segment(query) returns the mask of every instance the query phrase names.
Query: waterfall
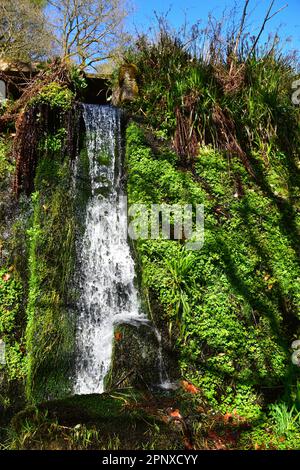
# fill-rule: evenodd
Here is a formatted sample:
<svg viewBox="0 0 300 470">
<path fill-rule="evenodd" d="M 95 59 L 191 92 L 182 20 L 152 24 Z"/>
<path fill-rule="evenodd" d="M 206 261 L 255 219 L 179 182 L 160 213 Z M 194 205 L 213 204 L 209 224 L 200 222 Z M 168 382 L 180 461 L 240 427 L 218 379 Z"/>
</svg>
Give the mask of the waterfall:
<svg viewBox="0 0 300 470">
<path fill-rule="evenodd" d="M 119 203 L 123 195 L 121 182 L 122 172 L 121 145 L 121 111 L 109 106 L 83 105 L 83 114 L 86 130 L 86 141 L 89 164 L 91 194 L 86 208 L 85 231 L 77 247 L 77 255 L 79 262 L 78 285 L 78 312 L 76 338 L 76 353 L 74 394 L 102 393 L 104 389 L 104 379 L 110 368 L 111 363 L 114 327 L 118 323 L 147 323 L 147 319 L 142 313 L 137 291 L 134 285 L 135 270 L 126 235 L 127 227 L 126 211 Z"/>
<path fill-rule="evenodd" d="M 154 332 L 157 339 L 158 347 L 157 353 L 158 355 L 158 363 L 159 379 L 158 388 L 160 388 L 166 390 L 174 390 L 178 388 L 178 384 L 170 381 L 169 375 L 167 371 L 163 356 L 162 338 L 160 333 L 158 329 L 154 325 Z"/>
</svg>

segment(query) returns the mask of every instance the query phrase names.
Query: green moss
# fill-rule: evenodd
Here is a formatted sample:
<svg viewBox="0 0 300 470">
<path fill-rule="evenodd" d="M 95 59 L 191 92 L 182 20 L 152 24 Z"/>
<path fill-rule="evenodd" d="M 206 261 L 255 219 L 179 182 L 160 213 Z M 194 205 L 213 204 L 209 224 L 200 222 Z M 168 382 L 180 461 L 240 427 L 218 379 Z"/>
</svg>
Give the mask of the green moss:
<svg viewBox="0 0 300 470">
<path fill-rule="evenodd" d="M 145 396 L 133 389 L 126 389 L 110 394 L 77 396 L 63 400 L 44 403 L 36 407 L 28 407 L 14 416 L 7 440 L 7 449 L 74 449 L 115 450 L 113 449 L 162 449 L 167 448 L 180 450 L 183 446 L 180 426 L 170 426 L 162 420 L 157 410 L 165 404 L 163 397 Z"/>
<path fill-rule="evenodd" d="M 97 158 L 97 160 L 100 166 L 101 165 L 105 166 L 109 165 L 109 164 L 111 160 L 111 156 L 108 150 L 107 152 L 106 152 L 102 150 L 99 154 Z"/>
<path fill-rule="evenodd" d="M 0 269 L 0 337 L 5 345 L 5 364 L 0 365 L 0 368 L 7 373 L 8 380 L 23 379 L 26 375 L 26 359 L 22 326 L 20 319 L 20 313 L 22 305 L 23 286 L 12 266 L 11 269 L 4 268 Z"/>
<path fill-rule="evenodd" d="M 89 173 L 89 161 L 83 138 L 79 138 L 78 158 L 75 164 L 66 152 L 66 130 L 58 125 L 61 121 L 60 114 L 64 110 L 61 105 L 55 118 L 54 129 L 39 141 L 39 156 L 34 183 L 35 192 L 31 195 L 32 211 L 31 225 L 28 231 L 29 249 L 29 288 L 27 310 L 28 319 L 26 337 L 29 358 L 28 363 L 27 397 L 37 403 L 43 400 L 64 397 L 71 393 L 74 361 L 75 333 L 75 307 L 77 294 L 73 278 L 76 260 L 75 239 L 81 237 L 84 229 L 85 208 L 91 192 Z"/>
<path fill-rule="evenodd" d="M 5 184 L 6 181 L 8 176 L 14 171 L 15 166 L 13 163 L 9 158 L 9 153 L 10 147 L 7 141 L 1 138 L 0 141 L 0 190 L 3 189 L 3 183 Z"/>
<path fill-rule="evenodd" d="M 122 413 L 123 403 L 121 399 L 118 399 L 106 394 L 100 395 L 94 394 L 96 395 L 83 395 L 66 398 L 65 400 L 54 402 L 48 405 L 50 409 L 53 408 L 59 409 L 62 414 L 68 409 L 73 409 L 74 414 L 79 412 L 85 417 L 89 416 L 91 419 L 95 420 L 99 419 L 103 421 L 107 421 L 118 418 Z"/>
<path fill-rule="evenodd" d="M 71 294 L 69 290 L 69 286 L 74 266 L 74 252 L 75 220 L 74 197 L 72 191 L 72 178 L 70 168 L 70 163 L 67 159 L 62 162 L 47 154 L 38 164 L 35 181 L 36 192 L 32 195 L 33 209 L 32 227 L 28 230 L 29 240 L 29 267 L 30 275 L 27 314 L 28 318 L 27 333 L 27 346 L 29 357 L 27 388 L 28 397 L 37 401 L 51 397 L 64 396 L 70 389 L 69 381 L 72 356 L 74 348 L 74 327 L 72 315 L 69 305 Z"/>
<path fill-rule="evenodd" d="M 89 175 L 89 159 L 84 140 L 81 146 L 82 148 L 79 157 L 77 166 L 76 189 L 76 200 L 75 205 L 77 216 L 77 227 L 79 230 L 84 229 L 83 224 L 84 213 L 86 206 L 87 202 L 91 195 L 91 183 Z"/>
<path fill-rule="evenodd" d="M 44 86 L 39 92 L 31 101 L 28 105 L 44 104 L 48 104 L 52 109 L 55 108 L 65 111 L 71 109 L 74 99 L 74 95 L 72 91 L 65 86 L 63 86 L 56 82 L 53 82 Z"/>
</svg>

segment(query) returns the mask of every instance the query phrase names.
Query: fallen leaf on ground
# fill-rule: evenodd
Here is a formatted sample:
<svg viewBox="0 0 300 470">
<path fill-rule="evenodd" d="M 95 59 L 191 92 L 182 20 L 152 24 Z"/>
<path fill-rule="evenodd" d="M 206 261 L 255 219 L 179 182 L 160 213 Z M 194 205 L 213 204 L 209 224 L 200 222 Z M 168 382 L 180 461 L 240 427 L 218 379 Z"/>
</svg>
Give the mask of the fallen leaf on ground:
<svg viewBox="0 0 300 470">
<path fill-rule="evenodd" d="M 173 418 L 182 419 L 182 415 L 181 415 L 179 410 L 178 409 L 174 409 L 176 410 L 172 410 L 170 413 L 170 416 Z"/>
<path fill-rule="evenodd" d="M 199 389 L 195 386 L 189 382 L 185 380 L 182 381 L 182 386 L 186 391 L 190 393 L 195 394 L 199 392 Z"/>
</svg>

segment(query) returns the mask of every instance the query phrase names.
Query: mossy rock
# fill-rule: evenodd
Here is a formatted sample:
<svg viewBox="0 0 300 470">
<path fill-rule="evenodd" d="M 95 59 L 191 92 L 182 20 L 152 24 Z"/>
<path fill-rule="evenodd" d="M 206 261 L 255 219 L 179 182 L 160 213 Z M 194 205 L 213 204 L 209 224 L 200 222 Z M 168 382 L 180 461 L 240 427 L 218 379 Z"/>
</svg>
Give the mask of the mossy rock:
<svg viewBox="0 0 300 470">
<path fill-rule="evenodd" d="M 119 81 L 121 86 L 124 80 L 125 80 L 126 76 L 128 76 L 133 79 L 136 79 L 138 74 L 138 69 L 136 65 L 134 64 L 125 64 L 121 66 L 119 72 Z"/>
<path fill-rule="evenodd" d="M 119 72 L 119 76 L 118 87 L 114 90 L 113 95 L 113 99 L 112 101 L 114 105 L 118 105 L 127 101 L 132 101 L 137 98 L 139 92 L 139 88 L 137 82 L 138 68 L 133 64 L 127 64 L 122 66 L 121 65 Z"/>
<path fill-rule="evenodd" d="M 119 325 L 115 327 L 115 335 L 113 356 L 111 370 L 106 380 L 106 387 L 109 388 L 114 386 L 121 381 L 120 386 L 124 387 L 125 385 L 133 384 L 137 386 L 150 387 L 157 385 L 160 381 L 158 349 L 159 345 L 153 328 L 149 322 L 149 325 L 143 324 L 137 326 L 128 324 Z"/>
</svg>

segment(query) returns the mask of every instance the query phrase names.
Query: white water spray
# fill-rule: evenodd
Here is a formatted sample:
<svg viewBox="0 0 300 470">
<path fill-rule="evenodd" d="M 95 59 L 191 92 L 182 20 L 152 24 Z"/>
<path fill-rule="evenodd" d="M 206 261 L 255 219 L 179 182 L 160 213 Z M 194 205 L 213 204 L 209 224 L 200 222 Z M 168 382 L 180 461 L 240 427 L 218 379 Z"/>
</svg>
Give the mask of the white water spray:
<svg viewBox="0 0 300 470">
<path fill-rule="evenodd" d="M 86 128 L 91 190 L 92 194 L 87 205 L 84 236 L 78 245 L 78 255 L 80 263 L 79 296 L 79 316 L 77 320 L 75 377 L 74 394 L 102 393 L 104 389 L 104 379 L 109 370 L 111 363 L 114 325 L 118 323 L 144 323 L 148 321 L 141 311 L 137 290 L 134 285 L 135 274 L 133 261 L 124 231 L 127 227 L 126 213 L 118 202 L 123 195 L 120 183 L 122 170 L 121 153 L 121 115 L 118 109 L 108 106 L 84 105 L 83 115 Z"/>
</svg>

